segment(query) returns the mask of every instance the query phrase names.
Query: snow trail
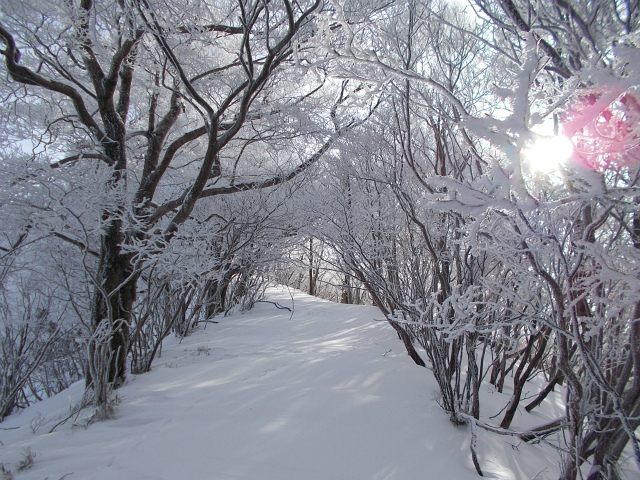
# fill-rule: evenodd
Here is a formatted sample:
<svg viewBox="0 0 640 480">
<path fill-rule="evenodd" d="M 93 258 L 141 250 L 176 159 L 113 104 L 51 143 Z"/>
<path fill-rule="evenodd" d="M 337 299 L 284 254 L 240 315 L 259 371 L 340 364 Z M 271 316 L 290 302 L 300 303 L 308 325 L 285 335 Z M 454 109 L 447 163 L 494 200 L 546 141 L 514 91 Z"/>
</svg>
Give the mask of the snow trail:
<svg viewBox="0 0 640 480">
<path fill-rule="evenodd" d="M 478 479 L 469 455 L 469 427 L 454 427 L 434 400 L 438 390 L 429 370 L 415 366 L 404 352 L 402 344 L 374 307 L 338 305 L 291 290 L 275 288 L 268 290 L 268 300 L 293 308 L 293 314 L 268 303 L 258 303 L 252 311 L 218 318 L 220 324 L 209 324 L 182 341 L 168 338 L 150 373 L 129 377 L 129 383 L 117 391 L 121 399 L 114 419 L 84 428 L 71 426 L 71 420 L 51 434 L 46 433 L 82 394 L 81 384 L 7 419 L 0 427 L 17 429 L 0 431 L 0 461 L 13 470 L 17 479 L 65 479 L 216 480 L 349 480 Z M 488 478 L 512 479 L 557 477 L 557 458 L 549 449 L 479 432 L 478 457 Z M 14 469 L 28 446 L 36 455 L 32 468 L 18 473 Z M 31 428 L 43 423 L 34 435 Z"/>
</svg>

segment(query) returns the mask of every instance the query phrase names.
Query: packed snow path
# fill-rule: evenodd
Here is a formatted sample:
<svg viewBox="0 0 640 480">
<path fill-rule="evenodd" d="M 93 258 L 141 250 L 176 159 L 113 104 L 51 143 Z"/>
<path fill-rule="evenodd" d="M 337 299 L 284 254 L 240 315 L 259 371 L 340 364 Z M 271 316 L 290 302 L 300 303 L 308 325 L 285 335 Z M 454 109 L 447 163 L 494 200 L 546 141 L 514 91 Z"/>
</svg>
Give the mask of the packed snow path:
<svg viewBox="0 0 640 480">
<path fill-rule="evenodd" d="M 219 318 L 220 324 L 208 324 L 180 343 L 174 338 L 168 339 L 150 374 L 131 376 L 127 385 L 117 391 L 121 400 L 114 420 L 91 424 L 87 429 L 66 423 L 50 434 L 46 433 L 82 394 L 81 384 L 7 419 L 0 427 L 0 461 L 14 471 L 16 480 L 28 479 L 71 480 L 99 479 L 138 480 L 359 480 L 478 479 L 469 454 L 469 427 L 454 427 L 437 404 L 437 388 L 430 371 L 416 366 L 403 351 L 403 346 L 375 308 L 335 304 L 289 290 L 270 289 L 267 299 L 294 309 L 293 314 L 268 303 L 258 303 L 252 311 Z M 487 478 L 557 478 L 557 456 L 542 447 L 479 432 L 479 458 Z M 18 472 L 14 469 L 28 446 L 36 454 L 32 468 Z"/>
</svg>

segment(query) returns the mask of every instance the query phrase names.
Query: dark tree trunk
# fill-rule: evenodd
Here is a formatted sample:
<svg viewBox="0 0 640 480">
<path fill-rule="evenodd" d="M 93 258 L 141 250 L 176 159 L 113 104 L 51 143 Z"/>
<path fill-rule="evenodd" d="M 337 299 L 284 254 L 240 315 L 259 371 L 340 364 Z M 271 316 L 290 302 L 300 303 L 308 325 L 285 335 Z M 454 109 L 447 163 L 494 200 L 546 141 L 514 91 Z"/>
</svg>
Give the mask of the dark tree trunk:
<svg viewBox="0 0 640 480">
<path fill-rule="evenodd" d="M 206 318 L 211 318 L 226 311 L 227 305 L 227 293 L 234 276 L 240 272 L 240 268 L 236 266 L 232 266 L 226 265 L 227 269 L 220 279 L 213 279 L 208 282 L 206 296 L 206 307 L 205 314 Z"/>
<path fill-rule="evenodd" d="M 550 329 L 546 329 L 534 336 L 531 336 L 524 355 L 514 377 L 514 391 L 508 407 L 500 426 L 508 430 L 512 422 L 521 398 L 522 392 L 526 382 L 533 371 L 539 364 L 546 350 L 548 339 L 550 333 Z M 531 352 L 536 341 L 538 342 L 538 349 L 535 355 L 529 360 Z"/>
<path fill-rule="evenodd" d="M 424 361 L 420 356 L 413 345 L 412 340 L 410 336 L 404 328 L 396 322 L 392 320 L 388 320 L 390 324 L 396 331 L 399 337 L 402 341 L 408 354 L 413 361 L 418 365 L 424 368 L 426 365 Z"/>
<path fill-rule="evenodd" d="M 553 377 L 545 387 L 540 392 L 534 400 L 525 407 L 526 412 L 531 412 L 535 408 L 541 404 L 551 391 L 552 392 L 557 384 L 562 381 L 563 377 L 562 373 L 558 370 Z"/>
<path fill-rule="evenodd" d="M 346 304 L 350 304 L 354 303 L 353 300 L 353 296 L 352 292 L 350 275 L 345 274 L 345 279 L 342 288 L 341 303 Z"/>
<path fill-rule="evenodd" d="M 92 302 L 92 312 L 91 323 L 93 332 L 108 332 L 109 337 L 108 344 L 109 365 L 106 381 L 115 388 L 123 384 L 126 378 L 126 360 L 130 342 L 130 335 L 131 315 L 136 295 L 136 285 L 138 275 L 133 272 L 130 255 L 121 254 L 120 239 L 120 225 L 113 225 L 104 236 L 97 280 L 102 283 L 94 287 Z M 90 367 L 87 371 L 86 385 L 91 387 L 95 379 L 92 376 L 92 370 Z M 93 344 L 89 351 L 90 357 L 97 354 L 101 355 Z M 95 333 L 93 341 L 100 341 Z M 95 363 L 98 359 L 89 359 Z"/>
<path fill-rule="evenodd" d="M 309 294 L 316 297 L 317 291 L 317 279 L 319 271 L 318 269 L 314 268 L 315 258 L 313 248 L 313 236 L 309 240 L 309 266 L 308 270 L 309 282 Z"/>
</svg>

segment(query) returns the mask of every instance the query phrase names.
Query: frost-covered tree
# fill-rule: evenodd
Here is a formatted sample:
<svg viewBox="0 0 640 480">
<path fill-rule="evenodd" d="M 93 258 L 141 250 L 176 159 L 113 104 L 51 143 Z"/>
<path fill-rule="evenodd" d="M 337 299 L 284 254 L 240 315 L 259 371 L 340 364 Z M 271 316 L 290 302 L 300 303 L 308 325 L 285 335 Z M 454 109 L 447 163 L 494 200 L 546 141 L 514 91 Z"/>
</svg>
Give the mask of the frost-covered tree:
<svg viewBox="0 0 640 480">
<path fill-rule="evenodd" d="M 304 64 L 304 43 L 313 32 L 314 16 L 322 2 L 223 2 L 85 1 L 74 2 L 4 2 L 0 27 L 7 78 L 3 84 L 8 128 L 3 141 L 18 143 L 33 154 L 33 162 L 52 169 L 50 174 L 91 165 L 105 173 L 93 188 L 106 201 L 86 204 L 93 217 L 85 239 L 69 238 L 82 255 L 97 254 L 85 267 L 92 289 L 87 385 L 95 390 L 97 403 L 106 402 L 106 385 L 120 385 L 125 376 L 132 318 L 140 275 L 150 265 L 146 260 L 171 246 L 181 225 L 188 221 L 200 199 L 278 185 L 294 177 L 320 158 L 341 131 L 337 121 L 328 121 L 333 99 L 323 88 L 326 84 L 324 72 Z"/>
</svg>

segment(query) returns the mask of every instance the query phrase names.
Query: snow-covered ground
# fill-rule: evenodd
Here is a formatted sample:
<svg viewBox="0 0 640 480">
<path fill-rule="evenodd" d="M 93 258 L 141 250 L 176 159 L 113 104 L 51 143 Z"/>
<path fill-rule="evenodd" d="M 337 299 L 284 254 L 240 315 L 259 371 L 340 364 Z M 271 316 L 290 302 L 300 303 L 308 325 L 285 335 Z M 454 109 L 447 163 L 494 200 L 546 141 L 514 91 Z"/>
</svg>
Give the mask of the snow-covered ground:
<svg viewBox="0 0 640 480">
<path fill-rule="evenodd" d="M 293 314 L 268 303 L 258 303 L 252 311 L 219 318 L 220 324 L 209 324 L 181 342 L 168 338 L 150 373 L 132 377 L 120 390 L 115 419 L 82 427 L 72 420 L 48 433 L 82 395 L 81 383 L 0 423 L 0 462 L 13 471 L 17 480 L 27 479 L 212 480 L 349 480 L 478 479 L 469 453 L 470 427 L 454 427 L 436 402 L 437 386 L 430 371 L 415 365 L 404 352 L 402 344 L 374 307 L 338 305 L 294 291 L 273 288 L 268 291 L 268 299 L 294 309 Z M 486 478 L 512 479 L 557 478 L 559 457 L 550 447 L 526 444 L 515 438 L 495 435 L 479 430 L 477 449 Z M 538 414 L 517 416 L 513 426 L 517 429 L 544 423 L 548 417 Z M 26 447 L 36 454 L 31 468 L 17 472 L 16 465 L 23 459 Z M 505 405 L 509 396 L 485 390 L 483 394 L 495 396 L 495 413 Z M 544 411 L 553 418 L 554 404 L 547 402 Z"/>
</svg>

